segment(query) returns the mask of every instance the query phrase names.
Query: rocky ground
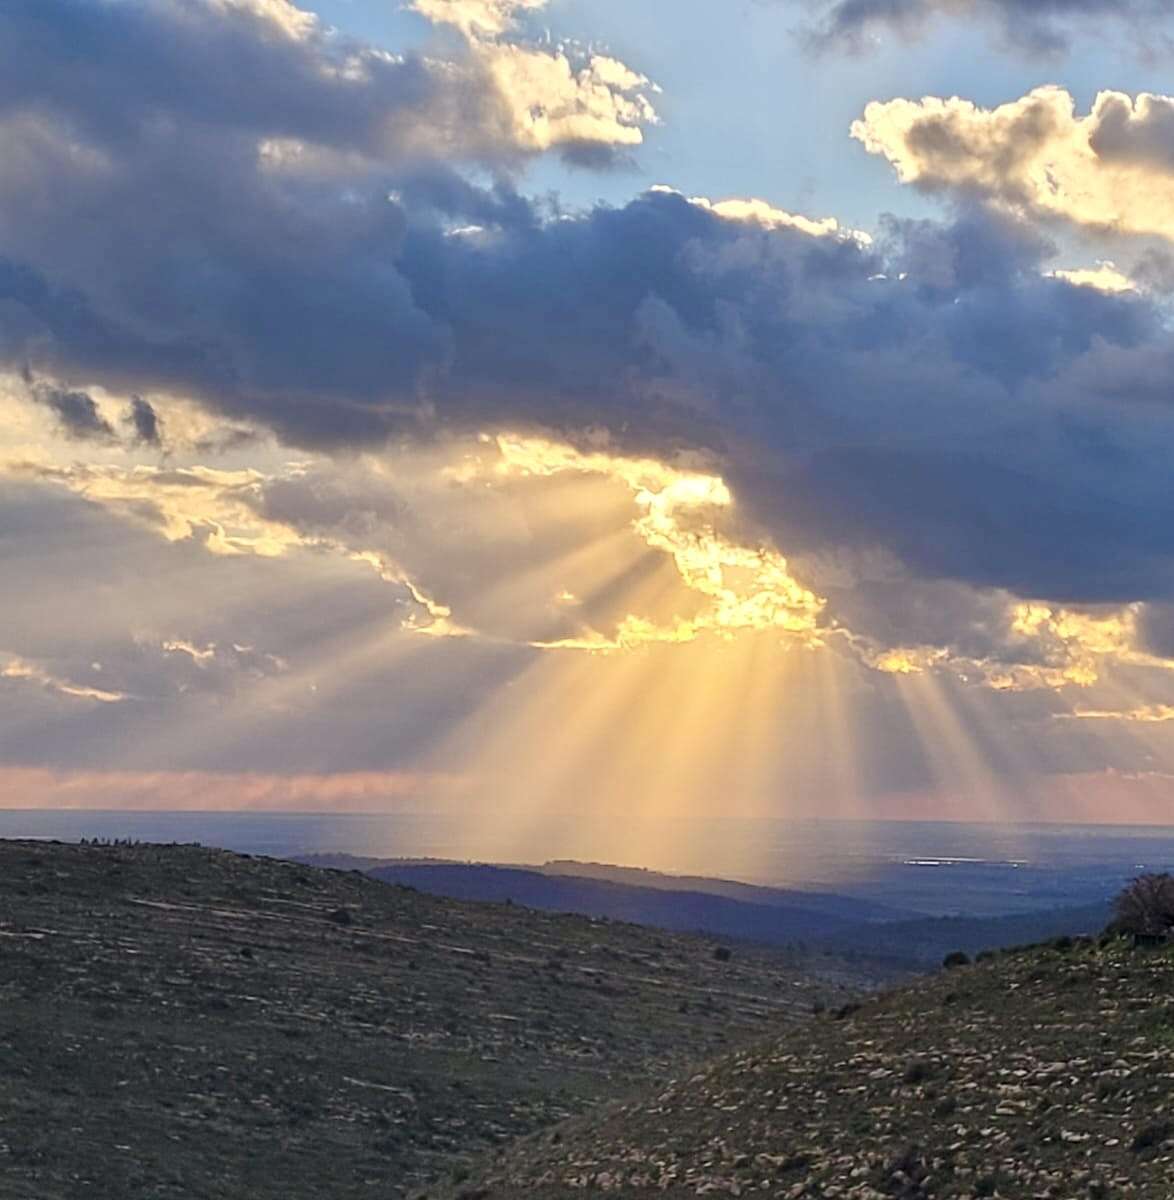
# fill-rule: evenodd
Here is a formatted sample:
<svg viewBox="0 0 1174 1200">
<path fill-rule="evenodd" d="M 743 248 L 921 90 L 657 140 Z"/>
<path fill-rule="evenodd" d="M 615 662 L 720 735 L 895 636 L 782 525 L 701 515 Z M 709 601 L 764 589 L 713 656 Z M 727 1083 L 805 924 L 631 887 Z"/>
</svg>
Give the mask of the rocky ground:
<svg viewBox="0 0 1174 1200">
<path fill-rule="evenodd" d="M 666 1196 L 712 1195 L 925 1200 L 938 1197 L 1078 1200 L 1123 1197 L 1169 1200 L 1174 1196 L 1174 948 L 1138 950 L 1119 940 L 1106 945 L 1084 940 L 1004 955 L 928 978 L 721 1057 L 702 1070 L 683 1074 L 641 1098 L 523 1141 L 477 1172 L 466 1197 L 563 1197 L 583 1191 Z"/>
<path fill-rule="evenodd" d="M 226 1198 L 235 1200 L 393 1198 L 464 1178 L 473 1155 L 614 1098 L 698 1060 L 807 1019 L 814 1004 L 842 1002 L 861 980 L 829 958 L 792 969 L 778 953 L 737 946 L 727 960 L 710 940 L 499 905 L 462 904 L 375 882 L 363 876 L 191 847 L 108 847 L 0 842 L 0 1195 L 4 1200 Z M 692 1095 L 704 1106 L 719 1077 L 702 1074 L 671 1093 L 664 1111 Z M 599 1164 L 558 1164 L 578 1181 L 608 1169 Z"/>
</svg>

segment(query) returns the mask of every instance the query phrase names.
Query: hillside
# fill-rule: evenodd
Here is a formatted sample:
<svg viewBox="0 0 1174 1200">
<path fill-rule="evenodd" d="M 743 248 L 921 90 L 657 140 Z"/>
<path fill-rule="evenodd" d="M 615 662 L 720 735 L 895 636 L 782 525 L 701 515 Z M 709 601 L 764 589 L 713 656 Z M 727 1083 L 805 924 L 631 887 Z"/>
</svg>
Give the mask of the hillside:
<svg viewBox="0 0 1174 1200">
<path fill-rule="evenodd" d="M 473 1153 L 545 1126 L 707 1056 L 807 1017 L 817 999 L 842 1000 L 854 978 L 826 960 L 823 980 L 790 969 L 771 951 L 739 946 L 726 962 L 714 956 L 714 941 L 502 905 L 464 904 L 377 882 L 364 876 L 192 847 L 92 846 L 0 841 L 0 1198 L 46 1200 L 87 1195 L 119 1198 L 394 1198 L 457 1170 Z"/>
<path fill-rule="evenodd" d="M 976 1197 L 1170 1200 L 1174 1187 L 1174 946 L 1152 951 L 1090 941 L 1005 954 L 912 984 L 722 1057 L 699 1071 L 684 1073 L 630 1102 L 525 1141 L 482 1170 L 483 1182 L 465 1193 L 488 1197 L 561 1197 L 579 1189 L 651 1196 L 736 1195 L 921 1200 Z"/>
</svg>

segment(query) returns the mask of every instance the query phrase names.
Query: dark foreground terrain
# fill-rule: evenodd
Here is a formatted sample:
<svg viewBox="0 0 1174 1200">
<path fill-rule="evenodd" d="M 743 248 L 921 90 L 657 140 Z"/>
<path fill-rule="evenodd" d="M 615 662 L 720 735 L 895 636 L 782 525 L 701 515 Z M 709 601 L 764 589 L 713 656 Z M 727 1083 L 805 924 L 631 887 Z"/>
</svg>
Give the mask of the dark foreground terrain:
<svg viewBox="0 0 1174 1200">
<path fill-rule="evenodd" d="M 644 1196 L 758 1195 L 860 1200 L 1003 1197 L 1012 1200 L 1102 1200 L 1111 1196 L 1169 1200 L 1174 1196 L 1174 946 L 1140 951 L 1122 940 L 1103 945 L 1091 941 L 1010 953 L 912 984 L 725 1056 L 629 1102 L 528 1139 L 479 1169 L 467 1197 L 563 1197 L 584 1190 Z"/>
<path fill-rule="evenodd" d="M 0 841 L 0 1196 L 7 1200 L 194 1198 L 345 1200 L 349 1197 L 395 1198 L 464 1177 L 474 1155 L 682 1070 L 684 1064 L 789 1028 L 821 1001 L 841 1004 L 856 981 L 829 959 L 795 972 L 775 952 L 739 946 L 717 958 L 713 940 L 500 905 L 463 904 L 380 883 L 363 876 L 191 847 L 95 846 Z"/>
</svg>

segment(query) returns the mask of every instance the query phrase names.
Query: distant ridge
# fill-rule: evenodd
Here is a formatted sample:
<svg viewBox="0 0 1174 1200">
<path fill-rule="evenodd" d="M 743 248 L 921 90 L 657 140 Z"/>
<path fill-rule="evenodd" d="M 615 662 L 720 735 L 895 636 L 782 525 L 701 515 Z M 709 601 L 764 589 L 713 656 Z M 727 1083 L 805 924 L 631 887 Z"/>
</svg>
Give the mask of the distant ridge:
<svg viewBox="0 0 1174 1200">
<path fill-rule="evenodd" d="M 596 880 L 661 891 L 692 891 L 770 907 L 797 905 L 807 910 L 855 922 L 876 922 L 912 919 L 928 915 L 915 909 L 901 908 L 816 888 L 799 889 L 749 883 L 716 877 L 671 874 L 650 869 L 572 860 L 551 860 L 542 864 L 500 863 L 426 857 L 378 858 L 339 853 L 318 853 L 297 856 L 295 861 L 321 867 L 369 871 L 380 868 L 433 867 L 461 867 L 476 870 L 517 870 L 557 879 L 567 877 Z"/>
<path fill-rule="evenodd" d="M 539 867 L 507 866 L 434 860 L 387 860 L 323 854 L 298 861 L 364 871 L 374 878 L 457 899 L 513 903 L 544 911 L 567 912 L 780 947 L 799 947 L 856 956 L 902 970 L 936 967 L 947 953 L 958 949 L 968 953 L 1099 931 L 1109 920 L 1109 903 L 1061 907 L 1032 913 L 980 918 L 930 917 L 831 893 L 765 887 L 724 880 L 674 876 L 639 869 L 566 861 L 552 862 Z"/>
</svg>

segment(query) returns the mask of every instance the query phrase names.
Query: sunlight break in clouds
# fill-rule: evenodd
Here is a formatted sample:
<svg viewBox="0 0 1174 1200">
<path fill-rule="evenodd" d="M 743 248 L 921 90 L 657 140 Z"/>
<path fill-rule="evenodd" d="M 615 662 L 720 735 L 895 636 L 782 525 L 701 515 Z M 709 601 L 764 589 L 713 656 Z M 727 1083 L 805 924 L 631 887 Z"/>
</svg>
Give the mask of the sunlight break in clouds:
<svg viewBox="0 0 1174 1200">
<path fill-rule="evenodd" d="M 992 110 L 959 98 L 873 101 L 850 131 L 872 153 L 889 159 L 901 181 L 928 191 L 949 190 L 982 197 L 1030 218 L 1062 220 L 1095 232 L 1157 235 L 1174 240 L 1174 98 L 1142 92 L 1135 98 L 1111 90 L 1099 93 L 1088 116 L 1077 117 L 1075 98 L 1063 88 L 1048 85 Z"/>
<path fill-rule="evenodd" d="M 720 476 L 682 471 L 651 459 L 630 459 L 597 451 L 579 452 L 571 447 L 539 439 L 504 436 L 497 439 L 505 466 L 513 470 L 546 476 L 564 471 L 598 473 L 622 479 L 633 491 L 638 514 L 633 529 L 651 547 L 669 554 L 685 587 L 706 597 L 707 605 L 694 616 L 664 627 L 630 613 L 613 638 L 595 633 L 545 644 L 542 648 L 608 651 L 633 648 L 643 643 L 688 642 L 709 631 L 728 639 L 740 631 L 775 630 L 818 644 L 818 625 L 825 602 L 791 576 L 785 557 L 769 547 L 739 544 L 717 530 L 714 518 L 734 503 L 729 489 Z"/>
</svg>

